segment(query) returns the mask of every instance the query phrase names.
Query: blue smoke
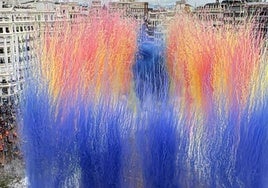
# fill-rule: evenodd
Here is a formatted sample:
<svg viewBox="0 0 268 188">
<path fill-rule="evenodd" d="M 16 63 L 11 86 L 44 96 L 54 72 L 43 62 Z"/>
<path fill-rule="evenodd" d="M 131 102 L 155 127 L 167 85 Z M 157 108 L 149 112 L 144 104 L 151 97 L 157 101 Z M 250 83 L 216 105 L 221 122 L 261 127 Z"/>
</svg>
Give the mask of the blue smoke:
<svg viewBox="0 0 268 188">
<path fill-rule="evenodd" d="M 133 67 L 134 83 L 134 88 L 137 96 L 142 103 L 147 97 L 152 98 L 152 100 L 160 101 L 164 101 L 168 99 L 169 85 L 169 80 L 166 66 L 165 61 L 165 49 L 164 44 L 159 44 L 155 42 L 151 41 L 141 41 L 139 44 L 138 51 L 136 57 L 136 62 Z"/>
<path fill-rule="evenodd" d="M 103 97 L 100 102 L 92 101 L 84 102 L 82 97 L 72 105 L 68 103 L 66 107 L 58 101 L 55 103 L 51 101 L 45 84 L 34 82 L 30 82 L 26 90 L 22 107 L 22 124 L 21 131 L 24 156 L 25 156 L 27 176 L 31 187 L 98 187 L 102 188 L 111 187 L 146 187 L 150 188 L 159 187 L 199 187 L 222 187 L 226 188 L 247 187 L 267 187 L 268 181 L 268 135 L 268 102 L 268 97 L 256 100 L 253 106 L 242 109 L 228 109 L 228 113 L 224 111 L 224 107 L 215 105 L 211 109 L 211 113 L 205 121 L 198 121 L 196 111 L 185 114 L 185 109 L 179 105 L 180 100 L 173 96 L 169 95 L 169 77 L 166 69 L 165 58 L 165 45 L 144 36 L 139 42 L 136 61 L 133 67 L 133 79 L 135 93 L 138 99 L 136 111 L 130 107 L 127 100 L 111 100 Z M 176 105 L 171 102 L 176 101 Z"/>
<path fill-rule="evenodd" d="M 33 84 L 31 87 L 27 88 L 26 98 L 25 99 L 26 101 L 22 109 L 23 123 L 23 127 L 21 127 L 21 132 L 23 136 L 23 150 L 26 162 L 26 170 L 30 185 L 28 187 L 63 187 L 68 179 L 71 179 L 76 167 L 75 162 L 77 152 L 74 147 L 75 141 L 75 132 L 73 124 L 74 115 L 70 114 L 64 120 L 59 116 L 55 119 L 56 110 L 55 106 L 51 105 L 50 100 L 44 87 L 42 92 L 36 90 Z"/>
<path fill-rule="evenodd" d="M 129 132 L 126 122 L 131 123 L 125 120 L 131 118 L 131 117 L 125 105 L 116 104 L 115 108 L 106 103 L 102 103 L 94 107 L 93 105 L 87 113 L 87 109 L 82 112 L 79 124 L 78 142 L 80 154 L 79 152 L 81 172 L 81 187 L 88 187 L 89 185 L 93 187 L 120 187 L 120 185 L 122 174 L 123 149 L 123 145 L 122 141 L 124 132 Z M 84 121 L 86 116 L 87 121 Z"/>
<path fill-rule="evenodd" d="M 142 161 L 142 170 L 143 176 L 144 186 L 149 188 L 160 187 L 177 187 L 177 173 L 178 167 L 176 164 L 179 140 L 178 136 L 176 132 L 177 127 L 176 116 L 174 113 L 173 108 L 167 105 L 158 106 L 155 109 L 152 104 L 148 104 L 152 107 L 143 111 L 139 115 L 137 119 L 138 123 L 138 128 L 136 134 L 138 150 L 139 155 Z"/>
<path fill-rule="evenodd" d="M 28 187 L 75 187 L 79 185 L 79 187 L 119 187 L 121 180 L 121 161 L 123 161 L 122 154 L 122 143 L 123 135 L 127 136 L 128 130 L 128 125 L 131 124 L 131 117 L 125 104 L 121 103 L 116 104 L 116 106 L 106 102 L 96 105 L 92 104 L 86 105 L 81 101 L 77 102 L 77 106 L 67 106 L 61 105 L 57 106 L 51 102 L 48 94 L 45 88 L 38 90 L 32 85 L 27 91 L 25 98 L 26 101 L 22 109 L 24 126 L 20 129 L 24 140 L 23 147 L 26 163 L 26 170 L 30 185 Z"/>
</svg>

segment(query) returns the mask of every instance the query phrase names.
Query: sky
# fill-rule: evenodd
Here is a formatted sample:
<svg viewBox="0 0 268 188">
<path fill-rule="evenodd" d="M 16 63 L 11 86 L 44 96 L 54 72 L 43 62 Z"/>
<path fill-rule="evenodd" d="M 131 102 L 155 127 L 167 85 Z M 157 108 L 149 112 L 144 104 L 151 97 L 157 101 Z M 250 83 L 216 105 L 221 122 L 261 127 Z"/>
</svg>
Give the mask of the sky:
<svg viewBox="0 0 268 188">
<path fill-rule="evenodd" d="M 215 2 L 215 0 L 188 0 L 190 1 L 186 1 L 191 5 L 194 6 L 198 6 L 203 5 L 207 3 Z"/>
</svg>

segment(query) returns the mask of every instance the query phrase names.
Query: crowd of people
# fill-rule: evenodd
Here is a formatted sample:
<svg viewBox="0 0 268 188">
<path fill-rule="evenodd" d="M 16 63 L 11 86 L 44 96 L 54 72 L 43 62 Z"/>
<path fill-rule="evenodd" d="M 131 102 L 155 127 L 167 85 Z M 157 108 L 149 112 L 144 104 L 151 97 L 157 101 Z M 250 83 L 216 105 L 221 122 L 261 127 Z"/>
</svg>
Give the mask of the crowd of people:
<svg viewBox="0 0 268 188">
<path fill-rule="evenodd" d="M 1 105 L 0 106 L 0 166 L 2 167 L 6 164 L 11 162 L 12 160 L 17 158 L 21 158 L 21 154 L 19 150 L 19 141 L 17 131 L 16 110 L 17 109 L 15 105 L 5 104 Z"/>
</svg>

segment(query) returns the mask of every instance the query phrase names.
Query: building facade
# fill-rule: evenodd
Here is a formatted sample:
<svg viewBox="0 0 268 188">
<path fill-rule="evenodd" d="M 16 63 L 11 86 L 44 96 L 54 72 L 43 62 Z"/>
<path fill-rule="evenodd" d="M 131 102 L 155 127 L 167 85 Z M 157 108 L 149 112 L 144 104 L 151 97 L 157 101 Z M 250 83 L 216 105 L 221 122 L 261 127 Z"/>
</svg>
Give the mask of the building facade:
<svg viewBox="0 0 268 188">
<path fill-rule="evenodd" d="M 13 0 L 12 2 L 0 0 L 0 105 L 7 103 L 9 104 L 18 103 L 19 96 L 24 87 L 25 79 L 29 77 L 33 66 L 39 63 L 37 55 L 37 50 L 40 45 L 40 35 L 45 32 L 53 32 L 54 26 L 62 21 L 72 21 L 81 16 L 82 10 L 82 6 L 80 6 L 76 3 L 60 3 L 50 0 L 42 0 L 32 1 L 28 0 L 20 1 Z"/>
<path fill-rule="evenodd" d="M 24 86 L 23 85 L 25 78 L 29 76 L 31 68 L 37 61 L 37 55 L 35 49 L 38 41 L 37 39 L 38 35 L 37 34 L 39 31 L 36 22 L 36 11 L 30 8 L 22 8 L 14 6 L 10 8 L 2 7 L 0 11 L 0 78 L 0 104 L 7 103 L 17 103 L 19 94 L 22 90 Z"/>
<path fill-rule="evenodd" d="M 148 6 L 148 2 L 137 2 L 133 0 L 121 0 L 117 2 L 110 2 L 108 6 L 108 8 L 110 12 L 120 12 L 122 13 L 124 17 L 132 17 L 137 19 L 137 20 L 142 22 L 148 18 L 148 14 L 149 10 Z"/>
<path fill-rule="evenodd" d="M 218 1 L 214 3 L 208 3 L 203 6 L 197 7 L 194 12 L 199 18 L 199 19 L 204 21 L 211 22 L 211 25 L 216 26 L 220 26 L 223 24 L 223 20 L 225 8 L 225 6 L 220 3 Z"/>
<path fill-rule="evenodd" d="M 250 2 L 245 5 L 245 10 L 247 14 L 248 19 L 252 19 L 255 23 L 257 32 L 258 31 L 262 33 L 261 34 L 265 37 L 267 37 L 268 33 L 268 2 Z"/>
<path fill-rule="evenodd" d="M 206 21 L 211 21 L 213 26 L 230 25 L 234 25 L 238 27 L 242 24 L 249 20 L 254 21 L 255 29 L 261 32 L 263 36 L 267 37 L 268 27 L 268 2 L 263 1 L 259 0 L 224 0 L 220 3 L 218 0 L 214 3 L 209 3 L 203 6 L 196 8 L 194 12 L 201 20 Z"/>
</svg>

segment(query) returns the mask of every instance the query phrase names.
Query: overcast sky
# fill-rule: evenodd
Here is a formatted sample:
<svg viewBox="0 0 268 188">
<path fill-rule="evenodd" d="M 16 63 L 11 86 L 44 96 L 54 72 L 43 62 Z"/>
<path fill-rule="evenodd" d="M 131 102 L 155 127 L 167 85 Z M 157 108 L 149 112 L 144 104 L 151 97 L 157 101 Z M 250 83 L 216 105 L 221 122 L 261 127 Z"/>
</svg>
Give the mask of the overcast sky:
<svg viewBox="0 0 268 188">
<path fill-rule="evenodd" d="M 187 2 L 193 6 L 197 5 L 196 6 L 207 4 L 205 3 L 215 2 L 215 0 L 188 0 Z"/>
</svg>

